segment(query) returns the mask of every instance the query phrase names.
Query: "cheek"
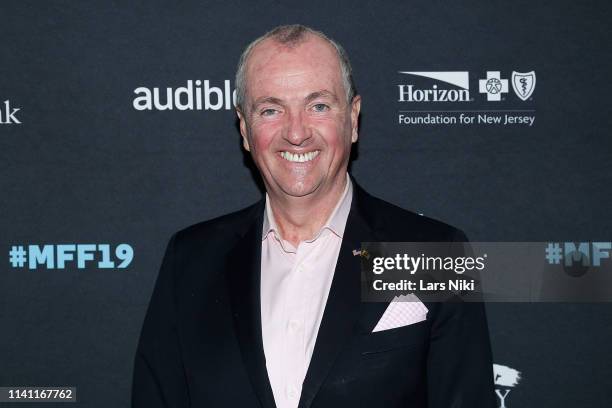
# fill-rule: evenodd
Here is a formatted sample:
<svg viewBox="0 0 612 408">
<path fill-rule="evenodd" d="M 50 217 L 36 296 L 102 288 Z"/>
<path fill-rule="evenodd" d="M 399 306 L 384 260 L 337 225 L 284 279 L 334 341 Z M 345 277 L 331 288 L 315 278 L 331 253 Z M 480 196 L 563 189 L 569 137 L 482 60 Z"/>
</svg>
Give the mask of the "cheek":
<svg viewBox="0 0 612 408">
<path fill-rule="evenodd" d="M 261 152 L 267 150 L 274 140 L 275 136 L 274 135 L 278 133 L 277 127 L 271 124 L 265 123 L 267 124 L 258 124 L 254 125 L 251 129 L 251 144 L 255 146 L 256 151 Z"/>
<path fill-rule="evenodd" d="M 350 148 L 350 132 L 343 122 L 334 121 L 320 122 L 317 127 L 325 142 L 329 147 L 335 150 L 345 150 L 346 148 Z"/>
</svg>

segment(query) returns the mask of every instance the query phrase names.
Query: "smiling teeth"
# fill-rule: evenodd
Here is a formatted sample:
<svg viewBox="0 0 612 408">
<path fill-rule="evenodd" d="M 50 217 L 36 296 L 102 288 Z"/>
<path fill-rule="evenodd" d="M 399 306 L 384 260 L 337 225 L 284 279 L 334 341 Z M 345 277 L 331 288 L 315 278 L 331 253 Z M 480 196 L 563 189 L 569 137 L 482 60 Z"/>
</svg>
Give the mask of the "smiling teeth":
<svg viewBox="0 0 612 408">
<path fill-rule="evenodd" d="M 283 158 L 289 161 L 294 162 L 305 162 L 313 160 L 319 153 L 321 151 L 317 150 L 316 151 L 310 152 L 303 154 L 293 154 L 289 152 L 284 151 L 280 153 Z"/>
</svg>

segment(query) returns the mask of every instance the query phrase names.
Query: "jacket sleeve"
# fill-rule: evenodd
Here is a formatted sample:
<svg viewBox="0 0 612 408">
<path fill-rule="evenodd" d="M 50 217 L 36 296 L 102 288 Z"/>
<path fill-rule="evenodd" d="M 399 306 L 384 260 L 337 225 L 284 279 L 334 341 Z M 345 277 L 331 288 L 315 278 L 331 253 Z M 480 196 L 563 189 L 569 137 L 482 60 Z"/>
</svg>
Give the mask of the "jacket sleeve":
<svg viewBox="0 0 612 408">
<path fill-rule="evenodd" d="M 429 408 L 496 408 L 494 389 L 491 349 L 484 303 L 480 302 L 465 302 L 458 300 L 437 304 L 436 313 L 431 329 L 430 346 L 427 361 L 428 403 Z M 456 243 L 467 242 L 465 235 L 458 230 L 455 240 Z"/>
<path fill-rule="evenodd" d="M 156 282 L 141 332 L 135 357 L 132 387 L 132 408 L 172 408 L 185 407 L 189 405 L 189 401 L 176 328 L 176 305 L 174 293 L 174 282 L 176 250 L 176 234 L 170 238 Z"/>
</svg>

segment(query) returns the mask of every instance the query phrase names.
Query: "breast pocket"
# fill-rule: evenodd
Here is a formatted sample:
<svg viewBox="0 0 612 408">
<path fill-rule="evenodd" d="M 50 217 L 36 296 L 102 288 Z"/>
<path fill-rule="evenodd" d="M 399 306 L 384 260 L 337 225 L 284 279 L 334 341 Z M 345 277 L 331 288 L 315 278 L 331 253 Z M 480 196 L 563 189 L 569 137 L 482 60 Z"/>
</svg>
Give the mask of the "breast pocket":
<svg viewBox="0 0 612 408">
<path fill-rule="evenodd" d="M 429 326 L 427 321 L 420 322 L 405 326 L 377 332 L 366 333 L 362 333 L 359 340 L 359 348 L 362 356 L 373 356 L 377 354 L 389 352 L 394 350 L 403 349 L 421 348 L 426 346 L 429 336 Z"/>
</svg>

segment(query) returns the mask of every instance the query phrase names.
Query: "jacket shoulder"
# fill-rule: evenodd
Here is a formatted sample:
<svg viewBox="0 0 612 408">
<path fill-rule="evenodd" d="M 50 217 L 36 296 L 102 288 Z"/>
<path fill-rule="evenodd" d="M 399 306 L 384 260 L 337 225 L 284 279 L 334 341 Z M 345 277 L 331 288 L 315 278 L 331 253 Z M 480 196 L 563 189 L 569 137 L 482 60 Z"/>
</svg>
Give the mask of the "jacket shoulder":
<svg viewBox="0 0 612 408">
<path fill-rule="evenodd" d="M 175 242 L 175 246 L 184 250 L 195 249 L 201 251 L 205 250 L 220 253 L 228 249 L 232 242 L 234 242 L 250 227 L 252 222 L 259 216 L 263 210 L 263 201 L 259 201 L 243 209 L 191 225 L 176 232 L 173 236 Z"/>
<path fill-rule="evenodd" d="M 364 201 L 369 209 L 373 211 L 376 217 L 377 221 L 384 231 L 389 232 L 388 241 L 423 242 L 467 242 L 467 238 L 464 232 L 458 228 L 449 224 L 405 209 L 364 192 L 365 197 Z"/>
</svg>

